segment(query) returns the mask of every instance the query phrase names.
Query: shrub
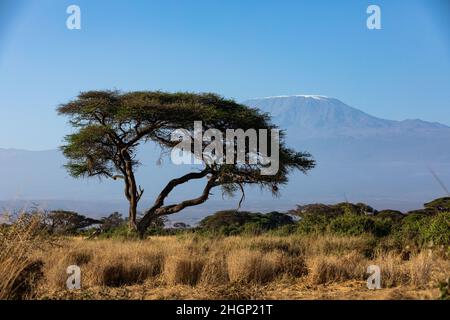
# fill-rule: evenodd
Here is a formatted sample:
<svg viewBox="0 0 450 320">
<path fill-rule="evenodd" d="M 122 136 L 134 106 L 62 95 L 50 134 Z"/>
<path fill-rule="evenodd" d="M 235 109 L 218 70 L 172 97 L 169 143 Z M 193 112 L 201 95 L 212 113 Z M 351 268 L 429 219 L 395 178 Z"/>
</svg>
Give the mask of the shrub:
<svg viewBox="0 0 450 320">
<path fill-rule="evenodd" d="M 11 224 L 2 226 L 0 230 L 0 300 L 11 299 L 26 299 L 32 297 L 34 288 L 42 278 L 42 272 L 43 262 L 34 257 L 34 253 L 41 247 L 47 244 L 47 240 L 43 235 L 44 233 L 42 220 L 42 216 L 36 214 L 32 215 L 22 214 Z"/>
<path fill-rule="evenodd" d="M 401 212 L 396 210 L 392 210 L 388 209 L 389 210 L 383 210 L 378 212 L 375 216 L 378 218 L 387 218 L 395 220 L 399 220 L 403 218 L 404 216 L 405 215 Z"/>
<path fill-rule="evenodd" d="M 421 235 L 424 241 L 431 242 L 436 245 L 450 245 L 450 212 L 446 212 L 444 213 L 440 213 L 430 219 L 429 223 L 422 229 L 422 233 Z"/>
<path fill-rule="evenodd" d="M 319 215 L 307 214 L 309 215 L 304 215 L 298 223 L 297 232 L 301 234 L 320 234 L 324 233 L 327 229 L 328 224 L 330 220 L 331 219 L 324 215 Z"/>
<path fill-rule="evenodd" d="M 118 261 L 113 265 L 107 266 L 102 270 L 101 277 L 101 283 L 106 286 L 114 287 L 118 287 L 127 285 L 142 284 L 151 274 L 151 270 L 144 264 L 139 264 L 122 261 Z"/>
<path fill-rule="evenodd" d="M 285 225 L 269 231 L 268 234 L 275 236 L 286 237 L 291 235 L 299 228 L 295 225 Z"/>
<path fill-rule="evenodd" d="M 246 212 L 239 212 L 231 210 L 226 211 L 220 211 L 203 219 L 200 223 L 200 227 L 204 230 L 217 234 L 230 235 L 237 235 L 242 233 L 252 235 L 257 235 L 269 230 L 273 230 L 286 225 L 291 225 L 295 224 L 291 216 L 277 212 L 273 212 L 265 214 Z"/>
<path fill-rule="evenodd" d="M 231 281 L 234 282 L 264 284 L 273 280 L 278 277 L 280 272 L 282 255 L 278 252 L 269 252 L 264 254 L 258 251 L 252 251 L 244 249 L 230 252 L 227 259 L 228 273 Z"/>
<path fill-rule="evenodd" d="M 373 220 L 369 217 L 360 215 L 352 214 L 343 214 L 345 215 L 339 216 L 331 221 L 329 227 L 330 231 L 337 234 L 344 235 L 356 236 L 361 235 L 365 233 L 372 233 L 375 229 L 375 224 Z"/>
<path fill-rule="evenodd" d="M 247 223 L 243 225 L 242 229 L 242 233 L 246 235 L 253 236 L 260 235 L 263 231 L 263 226 L 259 223 L 253 222 L 251 223 Z"/>
<path fill-rule="evenodd" d="M 108 230 L 101 233 L 99 237 L 99 238 L 114 239 L 137 239 L 138 237 L 137 233 L 129 229 L 128 224 L 124 224 L 117 227 Z"/>
<path fill-rule="evenodd" d="M 423 244 L 424 239 L 423 237 L 424 231 L 428 227 L 431 217 L 423 214 L 419 214 L 410 214 L 406 215 L 402 222 L 401 226 L 397 232 L 396 236 L 400 241 L 405 242 L 412 242 L 417 245 Z"/>
<path fill-rule="evenodd" d="M 356 252 L 352 252 L 346 255 L 338 257 L 336 256 L 331 256 L 319 255 L 310 260 L 308 264 L 309 268 L 309 275 L 310 281 L 314 284 L 325 284 L 333 282 L 352 280 L 360 280 L 364 279 L 365 265 L 362 258 Z"/>
<path fill-rule="evenodd" d="M 166 262 L 165 267 L 164 273 L 166 281 L 170 284 L 182 284 L 194 286 L 200 281 L 202 274 L 206 261 L 203 257 L 198 256 L 194 254 L 188 254 L 186 253 L 180 256 L 172 256 L 168 257 Z"/>
<path fill-rule="evenodd" d="M 388 236 L 393 232 L 399 228 L 400 222 L 396 220 L 390 218 L 386 218 L 374 217 L 376 218 L 371 218 L 374 222 L 374 228 L 372 231 L 373 235 L 377 237 L 383 237 Z"/>
<path fill-rule="evenodd" d="M 218 285 L 227 284 L 229 281 L 229 277 L 228 273 L 227 264 L 226 254 L 221 251 L 216 251 L 211 254 L 206 261 L 205 265 L 203 269 L 201 281 L 203 284 L 210 285 Z"/>
</svg>

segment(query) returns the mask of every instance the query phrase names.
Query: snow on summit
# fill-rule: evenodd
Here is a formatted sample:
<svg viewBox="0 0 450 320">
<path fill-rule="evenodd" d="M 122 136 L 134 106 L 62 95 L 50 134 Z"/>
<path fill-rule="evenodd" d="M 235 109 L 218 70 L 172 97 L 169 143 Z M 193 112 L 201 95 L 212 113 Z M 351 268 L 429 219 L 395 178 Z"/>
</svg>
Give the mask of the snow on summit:
<svg viewBox="0 0 450 320">
<path fill-rule="evenodd" d="M 318 100 L 325 100 L 330 99 L 326 96 L 320 95 L 280 95 L 278 96 L 274 96 L 255 98 L 249 100 L 253 100 L 271 99 L 284 98 L 294 98 L 292 97 L 308 98 Z"/>
</svg>

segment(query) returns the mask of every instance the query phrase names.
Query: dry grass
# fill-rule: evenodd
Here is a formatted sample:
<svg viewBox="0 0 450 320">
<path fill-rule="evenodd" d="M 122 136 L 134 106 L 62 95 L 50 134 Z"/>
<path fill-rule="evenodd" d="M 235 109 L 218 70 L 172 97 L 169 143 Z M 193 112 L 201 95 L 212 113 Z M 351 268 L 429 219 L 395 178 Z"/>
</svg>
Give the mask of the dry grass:
<svg viewBox="0 0 450 320">
<path fill-rule="evenodd" d="M 38 245 L 42 244 L 39 240 L 40 219 L 38 216 L 30 217 L 23 215 L 18 217 L 16 222 L 12 225 L 6 225 L 0 226 L 0 299 L 23 299 L 33 297 L 33 292 L 37 283 L 42 276 L 42 271 L 43 263 L 40 259 L 36 259 L 33 255 L 39 249 Z M 8 221 L 7 217 L 3 220 Z"/>
<path fill-rule="evenodd" d="M 365 275 L 365 266 L 369 264 L 364 261 L 360 254 L 355 251 L 342 256 L 332 255 L 333 256 L 319 255 L 310 259 L 309 267 L 310 271 L 310 280 L 312 284 L 318 285 L 323 284 L 344 282 L 350 280 L 363 280 Z"/>
<path fill-rule="evenodd" d="M 243 249 L 238 249 L 240 250 L 231 251 L 228 256 L 227 260 L 227 264 L 230 281 L 233 282 L 252 283 L 263 284 L 273 281 L 282 273 L 281 265 L 279 263 L 281 259 L 281 254 L 277 252 L 271 252 L 263 254 L 262 252 Z"/>
<path fill-rule="evenodd" d="M 427 250 L 411 253 L 406 260 L 401 252 L 387 251 L 374 251 L 370 239 L 362 237 L 302 237 L 298 236 L 282 237 L 267 236 L 251 237 L 229 237 L 212 239 L 194 236 L 154 237 L 144 241 L 94 240 L 70 239 L 62 241 L 59 247 L 52 247 L 44 252 L 28 250 L 25 255 L 17 251 L 7 251 L 16 259 L 9 264 L 17 264 L 18 274 L 22 274 L 31 261 L 42 261 L 43 278 L 37 287 L 33 287 L 33 294 L 40 298 L 106 299 L 303 299 L 365 299 L 438 298 L 436 284 L 450 276 L 450 262 L 447 255 Z M 82 269 L 82 290 L 68 292 L 65 287 L 67 277 L 66 270 L 68 266 L 76 264 Z M 365 283 L 367 267 L 372 264 L 380 265 L 382 273 L 382 290 L 372 291 L 368 290 Z"/>
<path fill-rule="evenodd" d="M 168 284 L 174 285 L 179 284 L 184 284 L 194 286 L 200 281 L 205 264 L 205 259 L 197 255 L 193 254 L 180 253 L 182 255 L 175 255 L 167 257 L 165 265 L 164 274 L 164 278 Z"/>
</svg>

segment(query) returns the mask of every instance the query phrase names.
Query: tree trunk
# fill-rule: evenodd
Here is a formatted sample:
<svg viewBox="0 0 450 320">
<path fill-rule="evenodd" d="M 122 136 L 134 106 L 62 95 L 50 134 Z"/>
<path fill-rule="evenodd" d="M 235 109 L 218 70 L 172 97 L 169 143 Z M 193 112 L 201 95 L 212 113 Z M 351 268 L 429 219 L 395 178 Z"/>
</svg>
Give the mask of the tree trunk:
<svg viewBox="0 0 450 320">
<path fill-rule="evenodd" d="M 129 228 L 132 230 L 137 230 L 136 215 L 137 217 L 137 203 L 136 199 L 132 199 L 136 197 L 130 197 L 132 198 L 129 202 Z"/>
<path fill-rule="evenodd" d="M 133 171 L 132 162 L 131 158 L 127 152 L 123 151 L 122 155 L 124 159 L 125 165 L 125 193 L 127 198 L 129 202 L 129 228 L 132 230 L 137 230 L 137 225 L 136 221 L 137 215 L 137 207 L 139 199 L 139 194 L 137 188 L 135 177 Z"/>
<path fill-rule="evenodd" d="M 143 218 L 141 219 L 137 225 L 137 230 L 140 238 L 143 239 L 146 231 L 151 224 L 153 220 L 157 217 L 155 213 L 155 210 L 151 209 L 149 209 L 145 214 Z"/>
</svg>

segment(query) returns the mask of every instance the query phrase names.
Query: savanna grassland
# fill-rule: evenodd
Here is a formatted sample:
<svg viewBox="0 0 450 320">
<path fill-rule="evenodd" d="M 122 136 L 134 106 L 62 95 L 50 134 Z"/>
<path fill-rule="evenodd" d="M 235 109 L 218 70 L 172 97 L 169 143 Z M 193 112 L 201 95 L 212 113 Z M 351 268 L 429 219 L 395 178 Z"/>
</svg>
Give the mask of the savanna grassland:
<svg viewBox="0 0 450 320">
<path fill-rule="evenodd" d="M 38 222 L 32 219 L 26 223 L 18 223 L 2 231 L 0 258 L 0 299 L 7 299 L 437 299 L 447 296 L 448 288 L 445 284 L 450 274 L 449 246 L 397 246 L 391 238 L 377 239 L 369 234 L 354 236 L 331 234 L 303 234 L 295 233 L 284 235 L 272 233 L 230 236 L 189 233 L 165 236 L 151 236 L 144 240 L 120 238 L 90 239 L 80 236 L 42 237 L 34 232 Z M 69 265 L 77 265 L 82 269 L 81 290 L 66 290 L 66 270 Z M 381 268 L 381 290 L 368 290 L 366 283 L 368 266 L 374 264 Z"/>
</svg>

